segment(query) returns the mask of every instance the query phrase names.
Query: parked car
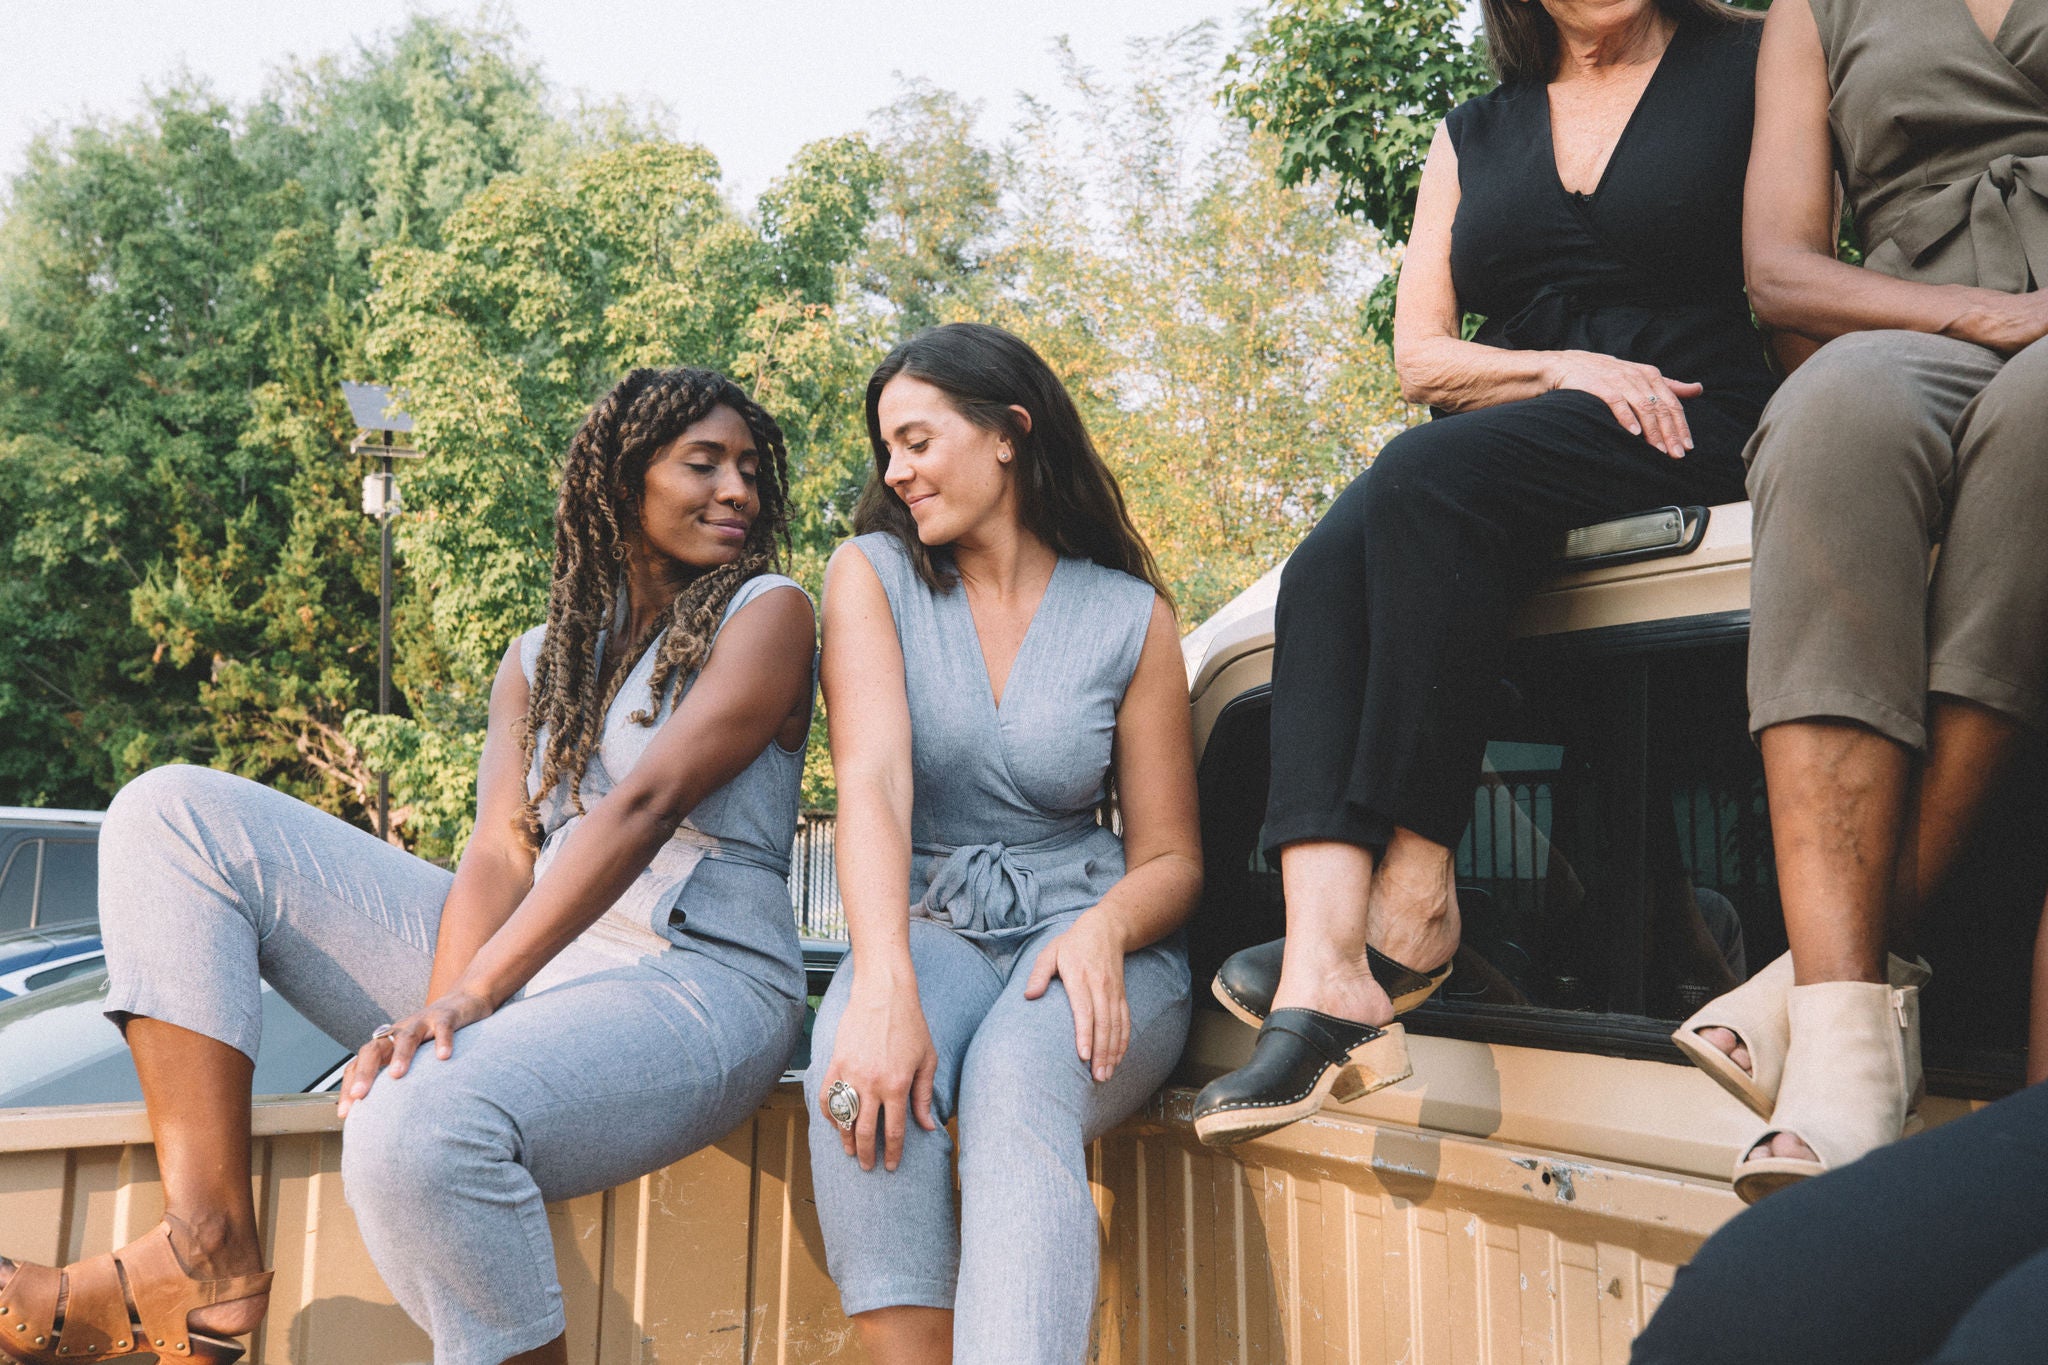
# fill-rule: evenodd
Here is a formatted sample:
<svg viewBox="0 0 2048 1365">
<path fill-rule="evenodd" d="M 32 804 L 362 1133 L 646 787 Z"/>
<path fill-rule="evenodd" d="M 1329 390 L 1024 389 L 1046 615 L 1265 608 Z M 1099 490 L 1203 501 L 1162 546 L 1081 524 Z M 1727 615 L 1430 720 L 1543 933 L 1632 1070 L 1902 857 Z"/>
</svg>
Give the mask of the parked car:
<svg viewBox="0 0 2048 1365">
<path fill-rule="evenodd" d="M 31 928 L 97 921 L 97 843 L 103 812 L 0 806 L 0 934 Z"/>
<path fill-rule="evenodd" d="M 86 923 L 25 930 L 0 935 L 0 1000 L 11 999 L 98 969 L 104 956 L 97 925 Z"/>
<path fill-rule="evenodd" d="M 107 983 L 104 967 L 96 962 L 76 978 L 0 1004 L 0 1109 L 118 1102 L 141 1099 L 140 1084 L 129 1052 L 118 1031 L 103 1015 Z M 318 1090 L 334 1082 L 349 1054 L 266 986 L 263 990 L 261 1047 L 253 1080 L 256 1094 L 286 1094 Z"/>
<path fill-rule="evenodd" d="M 103 1017 L 107 981 L 97 930 L 90 928 L 37 931 L 0 938 L 0 993 L 19 982 L 27 988 L 11 992 L 24 998 L 0 1000 L 0 1108 L 109 1103 L 140 1099 L 140 1084 L 121 1035 Z M 258 1095 L 316 1092 L 332 1088 L 350 1054 L 265 985 L 263 992 L 263 1023 L 253 1089 Z M 792 1073 L 808 1064 L 810 1027 L 817 1003 L 847 947 L 841 942 L 806 940 L 802 946 L 809 998 L 804 1037 L 790 1063 Z"/>
</svg>

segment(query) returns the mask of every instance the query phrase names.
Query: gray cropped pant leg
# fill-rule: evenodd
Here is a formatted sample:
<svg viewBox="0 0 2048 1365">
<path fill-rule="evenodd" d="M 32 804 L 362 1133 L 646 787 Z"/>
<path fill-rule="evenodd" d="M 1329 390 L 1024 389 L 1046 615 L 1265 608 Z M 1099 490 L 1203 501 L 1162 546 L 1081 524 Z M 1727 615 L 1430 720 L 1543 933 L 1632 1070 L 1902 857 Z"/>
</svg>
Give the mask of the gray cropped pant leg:
<svg viewBox="0 0 2048 1365">
<path fill-rule="evenodd" d="M 559 1336 L 565 1321 L 544 1203 L 607 1188 L 675 1161 L 721 1136 L 757 1108 L 779 1076 L 801 1026 L 801 1005 L 698 953 L 679 950 L 622 964 L 591 954 L 573 978 L 516 1000 L 459 1034 L 449 1061 L 422 1050 L 405 1078 L 381 1080 L 349 1116 L 344 1130 L 343 1185 L 374 1263 L 401 1306 L 433 1337 L 436 1365 L 491 1365 Z M 259 1045 L 259 976 L 342 1045 L 358 1046 L 376 1026 L 423 1004 L 439 917 L 452 875 L 296 800 L 223 772 L 174 766 L 143 775 L 117 795 L 101 833 L 101 911 L 110 972 L 109 1015 L 156 1018 L 218 1039 L 253 1057 Z"/>
<path fill-rule="evenodd" d="M 2048 723 L 2048 391 L 2048 339 L 2009 357 L 1954 339 L 1903 330 L 1850 334 L 1828 343 L 1788 379 L 1772 400 L 1747 451 L 1754 517 L 1749 688 L 1752 732 L 1789 721 L 1836 718 L 1859 722 L 1916 751 L 1925 747 L 1930 692 L 1978 703 L 2037 729 Z"/>
<path fill-rule="evenodd" d="M 1019 938 L 981 945 L 929 920 L 912 920 L 910 946 L 922 1006 L 939 1059 L 934 1088 L 935 1133 L 909 1122 L 899 1169 L 862 1171 L 816 1103 L 858 963 L 843 963 L 819 1008 L 807 1077 L 813 1178 L 828 1262 L 848 1315 L 896 1305 L 952 1308 L 956 1365 L 1064 1365 L 1084 1359 L 1098 1291 L 1099 1233 L 1086 1165 L 1086 1145 L 1136 1111 L 1162 1084 L 1180 1056 L 1191 1016 L 1186 953 L 1176 942 L 1157 944 L 1126 957 L 1125 986 L 1133 1024 L 1129 1051 L 1110 1081 L 1097 1084 L 1076 1051 L 1072 1009 L 1058 980 L 1035 1002 L 1023 995 L 1040 948 L 1073 921 L 1068 915 Z M 943 1124 L 958 1117 L 960 1211 L 954 1218 L 953 1143 Z"/>
</svg>

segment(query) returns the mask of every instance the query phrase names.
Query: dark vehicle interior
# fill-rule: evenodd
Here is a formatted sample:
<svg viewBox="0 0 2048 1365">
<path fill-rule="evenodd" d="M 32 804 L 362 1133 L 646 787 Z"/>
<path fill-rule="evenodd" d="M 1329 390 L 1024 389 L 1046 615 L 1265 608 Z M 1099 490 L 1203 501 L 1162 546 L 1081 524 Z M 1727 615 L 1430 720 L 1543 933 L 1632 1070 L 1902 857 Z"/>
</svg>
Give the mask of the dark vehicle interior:
<svg viewBox="0 0 2048 1365">
<path fill-rule="evenodd" d="M 1412 1032 L 1682 1061 L 1667 1036 L 1673 1024 L 1785 951 L 1760 757 L 1745 728 L 1746 612 L 1526 639 L 1513 649 L 1471 825 L 1455 856 L 1465 943 L 1445 990 L 1405 1021 Z M 1932 1087 L 1970 1098 L 2004 1094 L 2022 1083 L 2030 961 L 2048 875 L 2048 745 L 2037 740 L 2010 769 L 1951 879 L 1924 912 L 1917 946 L 1936 970 L 1924 1001 L 1924 1045 Z M 1207 891 L 1189 932 L 1196 981 L 1203 984 L 1227 954 L 1285 931 L 1280 876 L 1259 850 L 1268 774 L 1267 698 L 1263 688 L 1234 700 L 1219 718 L 1201 764 Z"/>
</svg>

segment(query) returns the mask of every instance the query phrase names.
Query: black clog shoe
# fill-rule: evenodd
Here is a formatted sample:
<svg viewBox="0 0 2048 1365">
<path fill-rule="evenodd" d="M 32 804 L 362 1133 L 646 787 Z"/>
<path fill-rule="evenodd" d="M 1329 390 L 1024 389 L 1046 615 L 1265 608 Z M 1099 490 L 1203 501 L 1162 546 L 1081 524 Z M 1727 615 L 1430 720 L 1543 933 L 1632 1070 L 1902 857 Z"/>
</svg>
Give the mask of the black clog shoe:
<svg viewBox="0 0 2048 1365">
<path fill-rule="evenodd" d="M 1228 957 L 1212 979 L 1212 994 L 1233 1016 L 1255 1028 L 1261 1026 L 1270 1010 L 1280 979 L 1285 941 L 1284 937 L 1242 950 Z M 1408 1012 L 1423 1003 L 1451 975 L 1452 965 L 1449 961 L 1432 973 L 1422 973 L 1397 962 L 1368 945 L 1368 963 L 1373 976 L 1392 1002 L 1396 1017 Z"/>
<path fill-rule="evenodd" d="M 1347 1102 L 1412 1075 L 1402 1026 L 1394 1023 L 1383 1029 L 1298 1007 L 1274 1010 L 1262 1024 L 1251 1058 L 1241 1067 L 1211 1082 L 1198 1096 L 1194 1110 L 1194 1128 L 1199 1140 L 1210 1146 L 1227 1146 L 1282 1127 L 1318 1111 L 1328 1095 Z"/>
</svg>

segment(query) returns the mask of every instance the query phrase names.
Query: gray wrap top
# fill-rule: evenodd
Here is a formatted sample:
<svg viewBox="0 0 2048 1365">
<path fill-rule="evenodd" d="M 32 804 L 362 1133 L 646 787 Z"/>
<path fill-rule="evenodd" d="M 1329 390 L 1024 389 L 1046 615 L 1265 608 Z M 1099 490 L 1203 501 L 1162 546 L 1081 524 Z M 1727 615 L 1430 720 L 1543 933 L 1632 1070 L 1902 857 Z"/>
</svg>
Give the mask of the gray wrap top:
<svg viewBox="0 0 2048 1365">
<path fill-rule="evenodd" d="M 2015 0 L 1994 39 L 1986 39 L 1963 0 L 1810 0 L 1826 60 L 1830 88 L 1829 121 L 1837 162 L 1871 270 L 1917 282 L 1972 285 L 2019 294 L 2048 283 L 2048 0 Z"/>
<path fill-rule="evenodd" d="M 1122 841 L 1095 818 L 1106 792 L 1117 713 L 1141 655 L 1156 596 L 1149 583 L 1082 558 L 1060 557 L 996 704 L 964 588 L 935 592 L 919 578 L 903 545 L 890 533 L 869 533 L 853 541 L 873 567 L 887 595 L 903 655 L 912 744 L 912 913 L 977 938 L 1004 938 L 1093 906 L 1126 871 Z"/>
<path fill-rule="evenodd" d="M 637 936 L 649 948 L 670 944 L 719 956 L 781 993 L 801 999 L 804 988 L 800 951 L 787 881 L 797 820 L 804 749 L 786 750 L 773 738 L 759 756 L 728 783 L 704 797 L 650 864 L 589 932 L 630 946 Z M 587 811 L 638 762 L 695 679 L 694 673 L 673 686 L 647 725 L 633 722 L 632 714 L 647 710 L 658 637 L 643 652 L 615 692 L 598 744 L 583 774 L 580 795 Z M 583 819 L 569 807 L 565 782 L 541 801 L 539 809 L 544 840 L 534 873 L 537 881 Z M 749 602 L 774 589 L 804 590 L 791 578 L 764 573 L 742 583 L 725 610 L 720 629 Z M 520 637 L 520 663 L 531 686 L 545 631 L 541 626 Z M 538 791 L 545 731 L 528 778 L 528 792 Z"/>
</svg>

